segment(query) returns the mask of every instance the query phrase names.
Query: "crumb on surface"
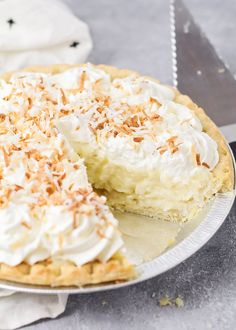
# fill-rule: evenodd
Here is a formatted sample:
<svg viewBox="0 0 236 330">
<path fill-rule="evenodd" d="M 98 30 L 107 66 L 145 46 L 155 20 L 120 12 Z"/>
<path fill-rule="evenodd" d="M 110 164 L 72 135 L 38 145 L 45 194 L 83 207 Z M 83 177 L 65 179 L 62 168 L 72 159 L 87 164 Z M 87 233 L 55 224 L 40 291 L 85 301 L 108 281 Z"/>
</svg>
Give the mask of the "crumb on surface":
<svg viewBox="0 0 236 330">
<path fill-rule="evenodd" d="M 102 302 L 102 306 L 104 306 L 108 304 L 108 302 L 104 300 Z"/>
<path fill-rule="evenodd" d="M 184 302 L 182 298 L 178 297 L 175 299 L 175 305 L 178 307 L 183 307 L 184 306 Z"/>
<path fill-rule="evenodd" d="M 178 306 L 176 307 L 180 308 L 184 306 L 184 302 L 182 298 L 178 296 L 175 298 L 169 298 L 167 295 L 162 297 L 159 300 L 159 304 L 161 307 L 168 306 Z"/>
<path fill-rule="evenodd" d="M 168 296 L 163 296 L 165 297 L 161 297 L 159 300 L 159 305 L 162 307 L 166 306 L 170 305 L 168 306 L 172 305 L 172 302 Z"/>
</svg>

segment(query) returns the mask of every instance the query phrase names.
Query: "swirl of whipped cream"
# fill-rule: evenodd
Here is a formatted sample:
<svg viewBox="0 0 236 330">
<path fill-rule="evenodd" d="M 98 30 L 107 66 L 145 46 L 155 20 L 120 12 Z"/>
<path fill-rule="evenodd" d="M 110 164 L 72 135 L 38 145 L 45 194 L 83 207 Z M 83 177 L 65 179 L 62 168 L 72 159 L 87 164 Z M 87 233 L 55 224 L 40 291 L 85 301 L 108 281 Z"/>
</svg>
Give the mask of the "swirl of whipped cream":
<svg viewBox="0 0 236 330">
<path fill-rule="evenodd" d="M 67 70 L 61 73 L 53 75 L 49 77 L 49 81 L 52 83 L 56 83 L 57 85 L 58 86 L 64 89 L 77 89 L 80 87 L 78 82 L 80 81 L 81 76 L 83 77 L 84 81 L 83 89 L 87 90 L 87 91 L 92 88 L 92 86 L 95 82 L 100 81 L 101 83 L 100 87 L 101 87 L 104 91 L 108 85 L 109 87 L 110 82 L 110 78 L 108 74 L 107 74 L 103 71 L 95 68 L 90 65 L 86 65 L 88 66 L 78 68 L 78 67 L 70 69 Z"/>
<path fill-rule="evenodd" d="M 73 217 L 73 213 L 66 211 L 63 206 L 51 206 L 45 210 L 45 214 L 46 220 L 43 224 L 43 231 L 44 235 L 43 240 L 43 245 L 45 245 L 51 256 L 55 259 L 71 260 L 77 265 L 82 265 L 93 260 L 99 260 L 104 262 L 111 258 L 113 254 L 121 248 L 123 244 L 123 242 L 116 228 L 117 222 L 107 208 L 104 209 L 103 216 L 106 217 L 106 221 L 102 222 L 101 220 L 96 214 L 89 216 L 78 213 L 75 220 Z"/>
<path fill-rule="evenodd" d="M 163 85 L 157 83 L 147 78 L 141 77 L 132 76 L 122 79 L 114 79 L 111 90 L 111 96 L 120 102 L 126 102 L 131 105 L 136 105 L 146 103 L 148 103 L 150 98 L 153 98 L 162 103 L 165 100 L 172 100 L 174 97 L 174 91 L 170 87 Z"/>
<path fill-rule="evenodd" d="M 108 210 L 108 208 L 105 208 L 103 214 L 107 221 L 102 224 L 100 217 L 95 214 L 90 216 L 78 214 L 75 219 L 72 212 L 67 210 L 66 206 L 51 206 L 43 208 L 36 208 L 33 213 L 27 204 L 22 204 L 10 203 L 7 208 L 0 208 L 0 215 L 1 222 L 0 231 L 0 261 L 9 265 L 14 266 L 24 261 L 30 264 L 52 257 L 55 260 L 65 260 L 73 262 L 78 266 L 94 260 L 99 260 L 104 262 L 110 259 L 114 253 L 123 246 L 123 242 L 117 228 L 117 222 Z"/>
<path fill-rule="evenodd" d="M 40 214 L 38 214 L 38 218 L 33 219 L 30 215 L 29 205 L 25 204 L 21 204 L 9 203 L 8 208 L 0 208 L 0 220 L 1 218 L 0 235 L 1 238 L 0 243 L 0 261 L 9 265 L 14 266 L 19 264 L 23 261 L 26 261 L 33 256 L 34 262 L 45 259 L 49 256 L 46 250 L 41 248 L 40 244 L 41 234 L 41 225 Z"/>
</svg>

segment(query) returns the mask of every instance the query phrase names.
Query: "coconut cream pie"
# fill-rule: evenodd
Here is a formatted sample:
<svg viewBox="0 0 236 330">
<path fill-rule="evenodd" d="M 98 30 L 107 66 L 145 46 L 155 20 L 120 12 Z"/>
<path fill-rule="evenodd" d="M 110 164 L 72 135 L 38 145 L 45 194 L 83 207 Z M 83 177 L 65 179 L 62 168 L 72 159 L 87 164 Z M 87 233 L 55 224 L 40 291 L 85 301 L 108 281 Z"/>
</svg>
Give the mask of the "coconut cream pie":
<svg viewBox="0 0 236 330">
<path fill-rule="evenodd" d="M 215 125 L 188 97 L 182 95 L 176 90 L 147 77 L 143 77 L 133 72 L 105 66 L 82 65 L 78 66 L 58 66 L 34 68 L 3 76 L 0 85 L 0 150 L 1 178 L 0 201 L 0 278 L 27 283 L 57 286 L 68 285 L 79 285 L 129 279 L 134 276 L 134 268 L 122 255 L 123 242 L 117 227 L 117 221 L 109 210 L 104 197 L 99 197 L 92 187 L 107 197 L 109 205 L 117 209 L 174 221 L 185 221 L 193 218 L 216 193 L 232 190 L 233 184 L 232 161 L 224 139 Z"/>
</svg>

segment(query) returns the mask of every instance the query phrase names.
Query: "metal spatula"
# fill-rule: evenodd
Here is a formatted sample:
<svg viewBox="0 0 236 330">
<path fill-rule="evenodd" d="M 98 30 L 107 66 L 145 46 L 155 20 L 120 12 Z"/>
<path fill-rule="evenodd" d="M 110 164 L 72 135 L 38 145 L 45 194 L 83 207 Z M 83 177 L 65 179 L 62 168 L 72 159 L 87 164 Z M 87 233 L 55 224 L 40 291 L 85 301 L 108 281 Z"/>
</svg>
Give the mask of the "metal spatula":
<svg viewBox="0 0 236 330">
<path fill-rule="evenodd" d="M 173 58 L 173 77 L 174 85 L 183 93 L 188 95 L 199 105 L 204 108 L 206 112 L 218 126 L 223 126 L 222 129 L 224 133 L 230 132 L 230 144 L 236 158 L 236 127 L 236 80 L 224 63 L 219 57 L 212 45 L 196 23 L 188 10 L 181 0 L 172 0 L 170 5 L 171 27 L 172 54 Z"/>
</svg>

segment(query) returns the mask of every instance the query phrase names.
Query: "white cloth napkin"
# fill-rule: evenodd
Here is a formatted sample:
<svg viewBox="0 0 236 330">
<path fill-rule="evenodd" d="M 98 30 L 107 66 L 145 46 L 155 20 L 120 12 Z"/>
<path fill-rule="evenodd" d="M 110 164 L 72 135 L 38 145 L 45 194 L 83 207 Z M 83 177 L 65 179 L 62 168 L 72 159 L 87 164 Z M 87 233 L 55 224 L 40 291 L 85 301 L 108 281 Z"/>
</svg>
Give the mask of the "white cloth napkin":
<svg viewBox="0 0 236 330">
<path fill-rule="evenodd" d="M 43 318 L 55 318 L 65 310 L 66 305 L 68 296 L 66 295 L 43 295 L 20 293 L 16 293 L 12 291 L 8 290 L 4 290 L 0 289 L 0 328 L 5 330 L 10 329 L 15 329 Z"/>
<path fill-rule="evenodd" d="M 11 70 L 16 70 L 24 67 L 36 65 L 45 65 L 63 63 L 80 63 L 85 61 L 92 47 L 92 42 L 87 25 L 76 17 L 64 3 L 58 0 L 0 0 L 0 72 Z M 4 290 L 0 289 L 0 329 L 15 329 L 43 318 L 54 318 L 65 311 L 68 295 L 43 295 L 18 293 L 8 290 Z"/>
<path fill-rule="evenodd" d="M 0 72 L 12 70 L 34 65 L 41 65 L 67 63 L 80 63 L 85 61 L 92 47 L 92 43 L 88 28 L 86 24 L 77 18 L 66 4 L 59 0 L 0 0 Z"/>
</svg>

